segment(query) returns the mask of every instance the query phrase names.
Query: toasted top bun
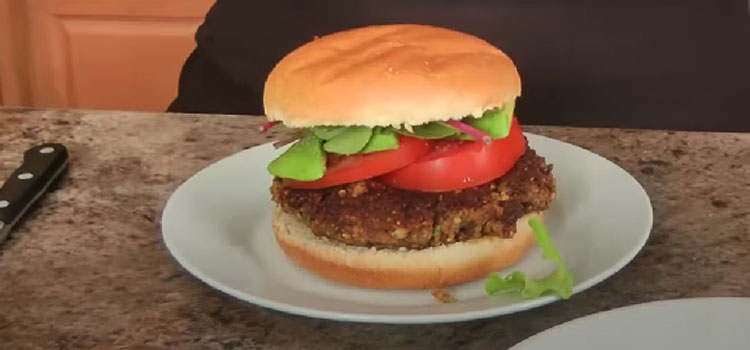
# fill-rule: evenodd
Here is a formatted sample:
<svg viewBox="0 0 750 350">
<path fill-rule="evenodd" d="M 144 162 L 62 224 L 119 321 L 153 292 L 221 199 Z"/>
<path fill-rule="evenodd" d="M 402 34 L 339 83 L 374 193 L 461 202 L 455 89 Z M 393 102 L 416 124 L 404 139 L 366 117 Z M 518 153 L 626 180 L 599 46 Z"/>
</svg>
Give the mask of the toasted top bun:
<svg viewBox="0 0 750 350">
<path fill-rule="evenodd" d="M 420 289 L 445 287 L 474 280 L 485 278 L 491 273 L 513 266 L 526 254 L 535 241 L 535 235 L 528 223 L 528 218 L 535 217 L 541 220 L 543 213 L 530 213 L 516 222 L 516 232 L 512 238 L 485 237 L 419 250 L 410 250 L 378 249 L 347 245 L 315 236 L 303 222 L 276 206 L 272 218 L 273 228 L 276 239 L 285 254 L 298 265 L 325 278 L 342 283 L 371 288 L 392 289 Z"/>
<path fill-rule="evenodd" d="M 323 125 L 351 125 L 380 126 L 417 125 L 432 121 L 455 119 L 470 115 L 478 116 L 486 110 L 501 106 L 519 96 L 521 89 L 520 77 L 512 60 L 498 48 L 474 36 L 452 30 L 422 25 L 380 25 L 360 28 L 336 33 L 316 39 L 296 49 L 281 60 L 271 72 L 265 84 L 264 99 L 265 112 L 269 120 L 282 122 L 289 127 L 309 127 Z"/>
</svg>

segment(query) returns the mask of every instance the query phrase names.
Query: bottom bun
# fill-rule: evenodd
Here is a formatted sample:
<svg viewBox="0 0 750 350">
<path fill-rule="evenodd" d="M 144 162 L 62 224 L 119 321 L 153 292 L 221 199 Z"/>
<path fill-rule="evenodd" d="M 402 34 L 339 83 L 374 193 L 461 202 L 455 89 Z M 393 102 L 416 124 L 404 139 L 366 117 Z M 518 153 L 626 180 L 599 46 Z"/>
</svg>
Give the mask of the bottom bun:
<svg viewBox="0 0 750 350">
<path fill-rule="evenodd" d="M 287 256 L 297 264 L 328 279 L 362 287 L 397 289 L 423 289 L 444 287 L 487 277 L 491 273 L 515 265 L 535 242 L 535 235 L 528 224 L 528 219 L 534 215 L 541 220 L 541 213 L 530 214 L 518 220 L 516 234 L 511 238 L 486 237 L 434 247 L 416 250 L 379 249 L 347 245 L 314 235 L 306 225 L 296 217 L 283 211 L 276 205 L 273 215 L 273 227 L 276 239 Z"/>
</svg>

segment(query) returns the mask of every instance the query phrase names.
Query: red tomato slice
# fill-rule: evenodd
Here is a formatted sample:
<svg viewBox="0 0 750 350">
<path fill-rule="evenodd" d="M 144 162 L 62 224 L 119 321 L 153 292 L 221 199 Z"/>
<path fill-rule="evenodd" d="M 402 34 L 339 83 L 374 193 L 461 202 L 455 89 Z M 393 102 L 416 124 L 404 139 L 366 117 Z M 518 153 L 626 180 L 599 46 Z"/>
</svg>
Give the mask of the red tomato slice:
<svg viewBox="0 0 750 350">
<path fill-rule="evenodd" d="M 474 141 L 468 141 L 446 140 L 435 142 L 433 151 L 415 162 L 407 166 L 382 176 L 380 180 L 392 187 L 427 192 L 444 192 L 477 186 L 494 180 L 502 176 L 510 170 L 525 152 L 526 148 L 526 141 L 523 135 L 521 126 L 514 117 L 509 135 L 505 138 L 493 140 L 490 144 Z"/>
<path fill-rule="evenodd" d="M 429 141 L 411 137 L 399 136 L 399 149 L 347 156 L 329 155 L 327 161 L 327 170 L 322 178 L 314 181 L 301 181 L 285 179 L 284 183 L 290 187 L 304 189 L 313 189 L 324 188 L 371 178 L 396 170 L 409 164 L 429 153 L 431 148 Z"/>
</svg>

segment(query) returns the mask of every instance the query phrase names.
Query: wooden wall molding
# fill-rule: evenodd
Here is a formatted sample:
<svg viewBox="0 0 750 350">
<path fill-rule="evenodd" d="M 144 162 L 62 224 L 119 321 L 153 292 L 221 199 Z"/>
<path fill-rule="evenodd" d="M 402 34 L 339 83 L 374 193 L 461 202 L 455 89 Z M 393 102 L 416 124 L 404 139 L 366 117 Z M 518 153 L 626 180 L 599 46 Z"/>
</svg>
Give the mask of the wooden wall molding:
<svg viewBox="0 0 750 350">
<path fill-rule="evenodd" d="M 177 86 L 177 78 L 182 63 L 194 46 L 192 35 L 215 0 L 0 0 L 0 79 L 3 102 L 9 104 L 49 107 L 154 110 L 165 108 Z"/>
</svg>

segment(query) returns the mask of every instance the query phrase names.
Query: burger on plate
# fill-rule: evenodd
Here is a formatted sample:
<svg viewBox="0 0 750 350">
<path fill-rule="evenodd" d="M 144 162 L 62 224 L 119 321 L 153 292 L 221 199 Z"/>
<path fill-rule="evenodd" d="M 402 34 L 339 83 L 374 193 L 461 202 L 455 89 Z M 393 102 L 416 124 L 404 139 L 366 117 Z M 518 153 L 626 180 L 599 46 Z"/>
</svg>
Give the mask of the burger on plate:
<svg viewBox="0 0 750 350">
<path fill-rule="evenodd" d="M 381 25 L 353 29 L 317 38 L 290 53 L 277 64 L 266 80 L 264 95 L 265 111 L 270 124 L 279 123 L 302 132 L 301 138 L 267 166 L 274 179 L 271 188 L 274 203 L 273 228 L 277 240 L 286 255 L 297 264 L 327 279 L 364 287 L 398 289 L 439 288 L 487 277 L 490 273 L 513 266 L 536 241 L 528 219 L 540 219 L 555 198 L 555 182 L 549 165 L 529 147 L 514 113 L 515 100 L 521 93 L 520 75 L 511 59 L 504 52 L 483 40 L 461 32 L 424 25 Z"/>
</svg>

